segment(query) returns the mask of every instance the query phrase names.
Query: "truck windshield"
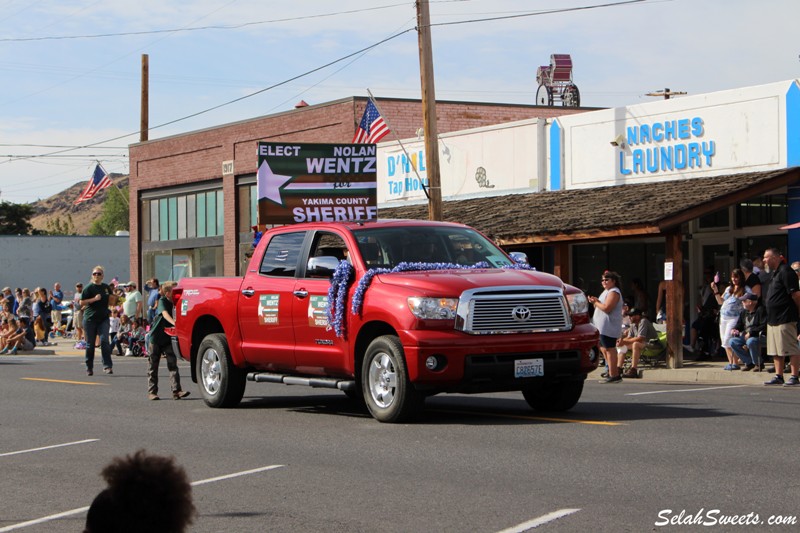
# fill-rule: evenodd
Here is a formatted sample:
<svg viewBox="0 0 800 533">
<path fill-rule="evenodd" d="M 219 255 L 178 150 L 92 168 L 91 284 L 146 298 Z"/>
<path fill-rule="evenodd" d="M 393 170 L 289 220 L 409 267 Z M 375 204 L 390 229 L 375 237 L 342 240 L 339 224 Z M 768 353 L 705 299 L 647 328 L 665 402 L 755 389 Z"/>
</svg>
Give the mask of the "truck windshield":
<svg viewBox="0 0 800 533">
<path fill-rule="evenodd" d="M 367 228 L 354 231 L 362 257 L 369 268 L 393 268 L 403 262 L 447 263 L 471 266 L 485 261 L 492 267 L 501 267 L 510 265 L 514 262 L 498 247 L 479 233 L 471 229 L 458 227 L 409 226 L 405 227 Z"/>
</svg>

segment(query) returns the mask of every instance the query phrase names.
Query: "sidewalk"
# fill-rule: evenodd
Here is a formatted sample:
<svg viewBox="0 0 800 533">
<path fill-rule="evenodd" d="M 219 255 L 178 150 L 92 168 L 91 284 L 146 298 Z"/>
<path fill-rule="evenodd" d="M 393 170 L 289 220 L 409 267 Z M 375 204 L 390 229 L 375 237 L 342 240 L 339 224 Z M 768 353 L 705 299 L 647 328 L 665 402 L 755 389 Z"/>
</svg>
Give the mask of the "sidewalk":
<svg viewBox="0 0 800 533">
<path fill-rule="evenodd" d="M 765 371 L 760 372 L 746 371 L 726 371 L 727 360 L 718 358 L 712 361 L 702 361 L 684 360 L 682 368 L 674 369 L 665 368 L 663 364 L 654 369 L 644 366 L 640 366 L 641 378 L 633 381 L 642 382 L 683 383 L 689 383 L 723 385 L 749 385 L 758 386 L 771 379 L 775 375 Z M 601 379 L 600 374 L 606 370 L 603 368 L 599 368 L 589 375 L 589 379 Z M 772 362 L 766 361 L 767 370 L 772 366 Z"/>
<path fill-rule="evenodd" d="M 758 372 L 726 371 L 722 369 L 728 362 L 718 358 L 713 361 L 701 361 L 685 360 L 683 368 L 675 369 L 667 369 L 662 365 L 654 369 L 645 366 L 641 366 L 642 377 L 635 382 L 686 383 L 725 385 L 745 385 L 760 386 L 774 375 L 767 372 Z M 48 355 L 84 357 L 84 350 L 75 350 L 73 339 L 59 338 L 50 340 L 54 342 L 52 346 L 36 347 L 33 352 L 23 352 L 18 355 Z M 588 379 L 601 380 L 600 374 L 606 370 L 601 367 L 589 375 Z M 767 367 L 771 367 L 771 361 L 767 361 Z M 100 356 L 98 347 L 96 355 Z"/>
<path fill-rule="evenodd" d="M 47 346 L 41 346 L 37 345 L 32 352 L 18 352 L 18 356 L 72 356 L 84 358 L 85 350 L 81 349 L 74 349 L 75 341 L 70 338 L 57 337 L 49 339 L 51 345 Z M 96 350 L 96 357 L 100 356 L 99 347 Z M 117 357 L 115 349 L 113 357 Z"/>
</svg>

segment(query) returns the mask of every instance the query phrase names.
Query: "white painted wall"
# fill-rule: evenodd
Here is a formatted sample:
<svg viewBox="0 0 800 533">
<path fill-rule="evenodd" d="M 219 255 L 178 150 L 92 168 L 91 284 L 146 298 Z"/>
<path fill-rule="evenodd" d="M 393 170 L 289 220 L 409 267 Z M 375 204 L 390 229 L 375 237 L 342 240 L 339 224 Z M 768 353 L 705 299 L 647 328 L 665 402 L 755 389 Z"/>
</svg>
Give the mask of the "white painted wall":
<svg viewBox="0 0 800 533">
<path fill-rule="evenodd" d="M 50 290 L 55 282 L 60 282 L 66 297 L 73 295 L 75 283 L 81 282 L 85 285 L 90 281 L 92 268 L 98 264 L 105 268 L 105 282 L 109 282 L 116 276 L 120 282 L 130 281 L 130 258 L 129 237 L 63 236 L 0 236 L 0 289 L 8 285 L 13 291 L 16 287 L 33 289 L 38 286 L 43 286 Z"/>
<path fill-rule="evenodd" d="M 440 135 L 439 144 L 440 171 L 443 197 L 466 197 L 475 195 L 498 194 L 513 190 L 537 190 L 537 119 L 532 119 L 444 134 Z M 417 178 L 407 161 L 415 162 L 421 178 L 427 183 L 424 142 L 420 139 L 409 139 L 401 141 L 408 154 L 408 158 L 397 141 L 378 144 L 378 205 L 387 207 L 411 200 L 424 200 L 425 196 Z"/>
<path fill-rule="evenodd" d="M 556 119 L 533 119 L 439 135 L 440 167 L 443 199 L 501 195 L 511 192 L 532 192 L 551 188 L 574 189 L 703 177 L 735 173 L 785 169 L 790 156 L 800 159 L 800 154 L 787 156 L 787 93 L 797 81 L 791 80 L 752 87 L 648 102 L 631 106 L 563 116 Z M 378 144 L 378 205 L 385 208 L 409 201 L 424 202 L 425 196 L 397 141 Z M 424 143 L 420 138 L 402 141 L 411 160 L 416 162 L 420 177 L 427 182 Z M 560 180 L 553 180 L 556 167 L 551 155 L 552 136 L 561 128 Z M 800 118 L 795 111 L 791 119 L 796 130 Z M 622 139 L 617 147 L 610 143 Z M 666 131 L 675 132 L 672 138 Z M 800 141 L 795 149 L 800 152 Z"/>
<path fill-rule="evenodd" d="M 702 177 L 742 172 L 775 170 L 786 167 L 786 94 L 793 81 L 699 95 L 662 100 L 631 106 L 560 117 L 558 121 L 563 129 L 564 188 L 568 189 Z M 647 156 L 660 157 L 662 149 L 673 152 L 687 149 L 691 145 L 713 147 L 713 156 L 695 158 L 696 165 L 678 169 L 674 157 L 672 168 L 659 167 L 654 171 L 647 170 Z M 651 131 L 655 125 L 662 133 L 666 124 L 678 125 L 683 120 L 687 127 L 684 132 L 686 138 L 637 141 L 642 127 Z M 610 145 L 619 134 L 625 139 L 625 147 Z M 637 156 L 645 163 L 644 167 L 635 166 Z M 693 130 L 693 125 L 700 124 L 699 133 Z"/>
</svg>

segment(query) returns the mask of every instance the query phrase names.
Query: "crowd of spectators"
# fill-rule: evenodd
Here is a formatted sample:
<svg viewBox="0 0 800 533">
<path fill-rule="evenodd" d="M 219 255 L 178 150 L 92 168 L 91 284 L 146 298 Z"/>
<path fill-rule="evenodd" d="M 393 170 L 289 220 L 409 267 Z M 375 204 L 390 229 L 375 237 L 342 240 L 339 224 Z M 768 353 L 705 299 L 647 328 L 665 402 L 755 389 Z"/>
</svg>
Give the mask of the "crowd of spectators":
<svg viewBox="0 0 800 533">
<path fill-rule="evenodd" d="M 76 283 L 71 297 L 65 296 L 61 283 L 56 282 L 50 290 L 43 286 L 32 289 L 3 287 L 0 297 L 0 354 L 11 354 L 32 350 L 38 346 L 50 346 L 57 337 L 74 339 L 76 349 L 86 349 L 86 344 L 83 324 L 84 310 L 80 304 L 85 283 Z M 160 293 L 158 279 L 148 279 L 141 293 L 136 282 L 121 283 L 115 278 L 109 283 L 118 299 L 110 309 L 111 319 L 111 346 L 118 355 L 134 355 L 134 343 L 144 348 L 146 332 L 153 320 Z M 136 355 L 146 355 L 146 350 L 141 348 Z"/>
</svg>

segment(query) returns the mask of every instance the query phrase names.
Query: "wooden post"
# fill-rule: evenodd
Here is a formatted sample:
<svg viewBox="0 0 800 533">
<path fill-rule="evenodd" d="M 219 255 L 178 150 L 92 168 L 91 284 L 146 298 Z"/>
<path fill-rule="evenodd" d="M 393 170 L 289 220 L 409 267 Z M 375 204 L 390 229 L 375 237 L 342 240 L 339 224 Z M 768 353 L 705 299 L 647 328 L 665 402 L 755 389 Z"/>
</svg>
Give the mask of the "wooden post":
<svg viewBox="0 0 800 533">
<path fill-rule="evenodd" d="M 668 349 L 667 358 L 667 367 L 675 369 L 683 366 L 683 314 L 685 294 L 684 293 L 683 272 L 682 237 L 679 227 L 666 235 L 665 257 L 667 262 L 672 262 L 673 268 L 673 275 L 672 280 L 666 282 L 666 316 Z"/>
<path fill-rule="evenodd" d="M 146 54 L 142 54 L 141 61 L 141 99 L 140 122 L 140 142 L 148 141 L 149 127 L 149 56 Z"/>
<path fill-rule="evenodd" d="M 435 91 L 430 29 L 429 0 L 418 0 L 416 4 L 417 10 L 417 25 L 419 48 L 421 84 L 421 97 L 423 112 L 423 124 L 425 140 L 426 160 L 429 193 L 429 220 L 442 220 L 442 203 L 438 146 L 438 132 L 436 112 Z"/>
</svg>

